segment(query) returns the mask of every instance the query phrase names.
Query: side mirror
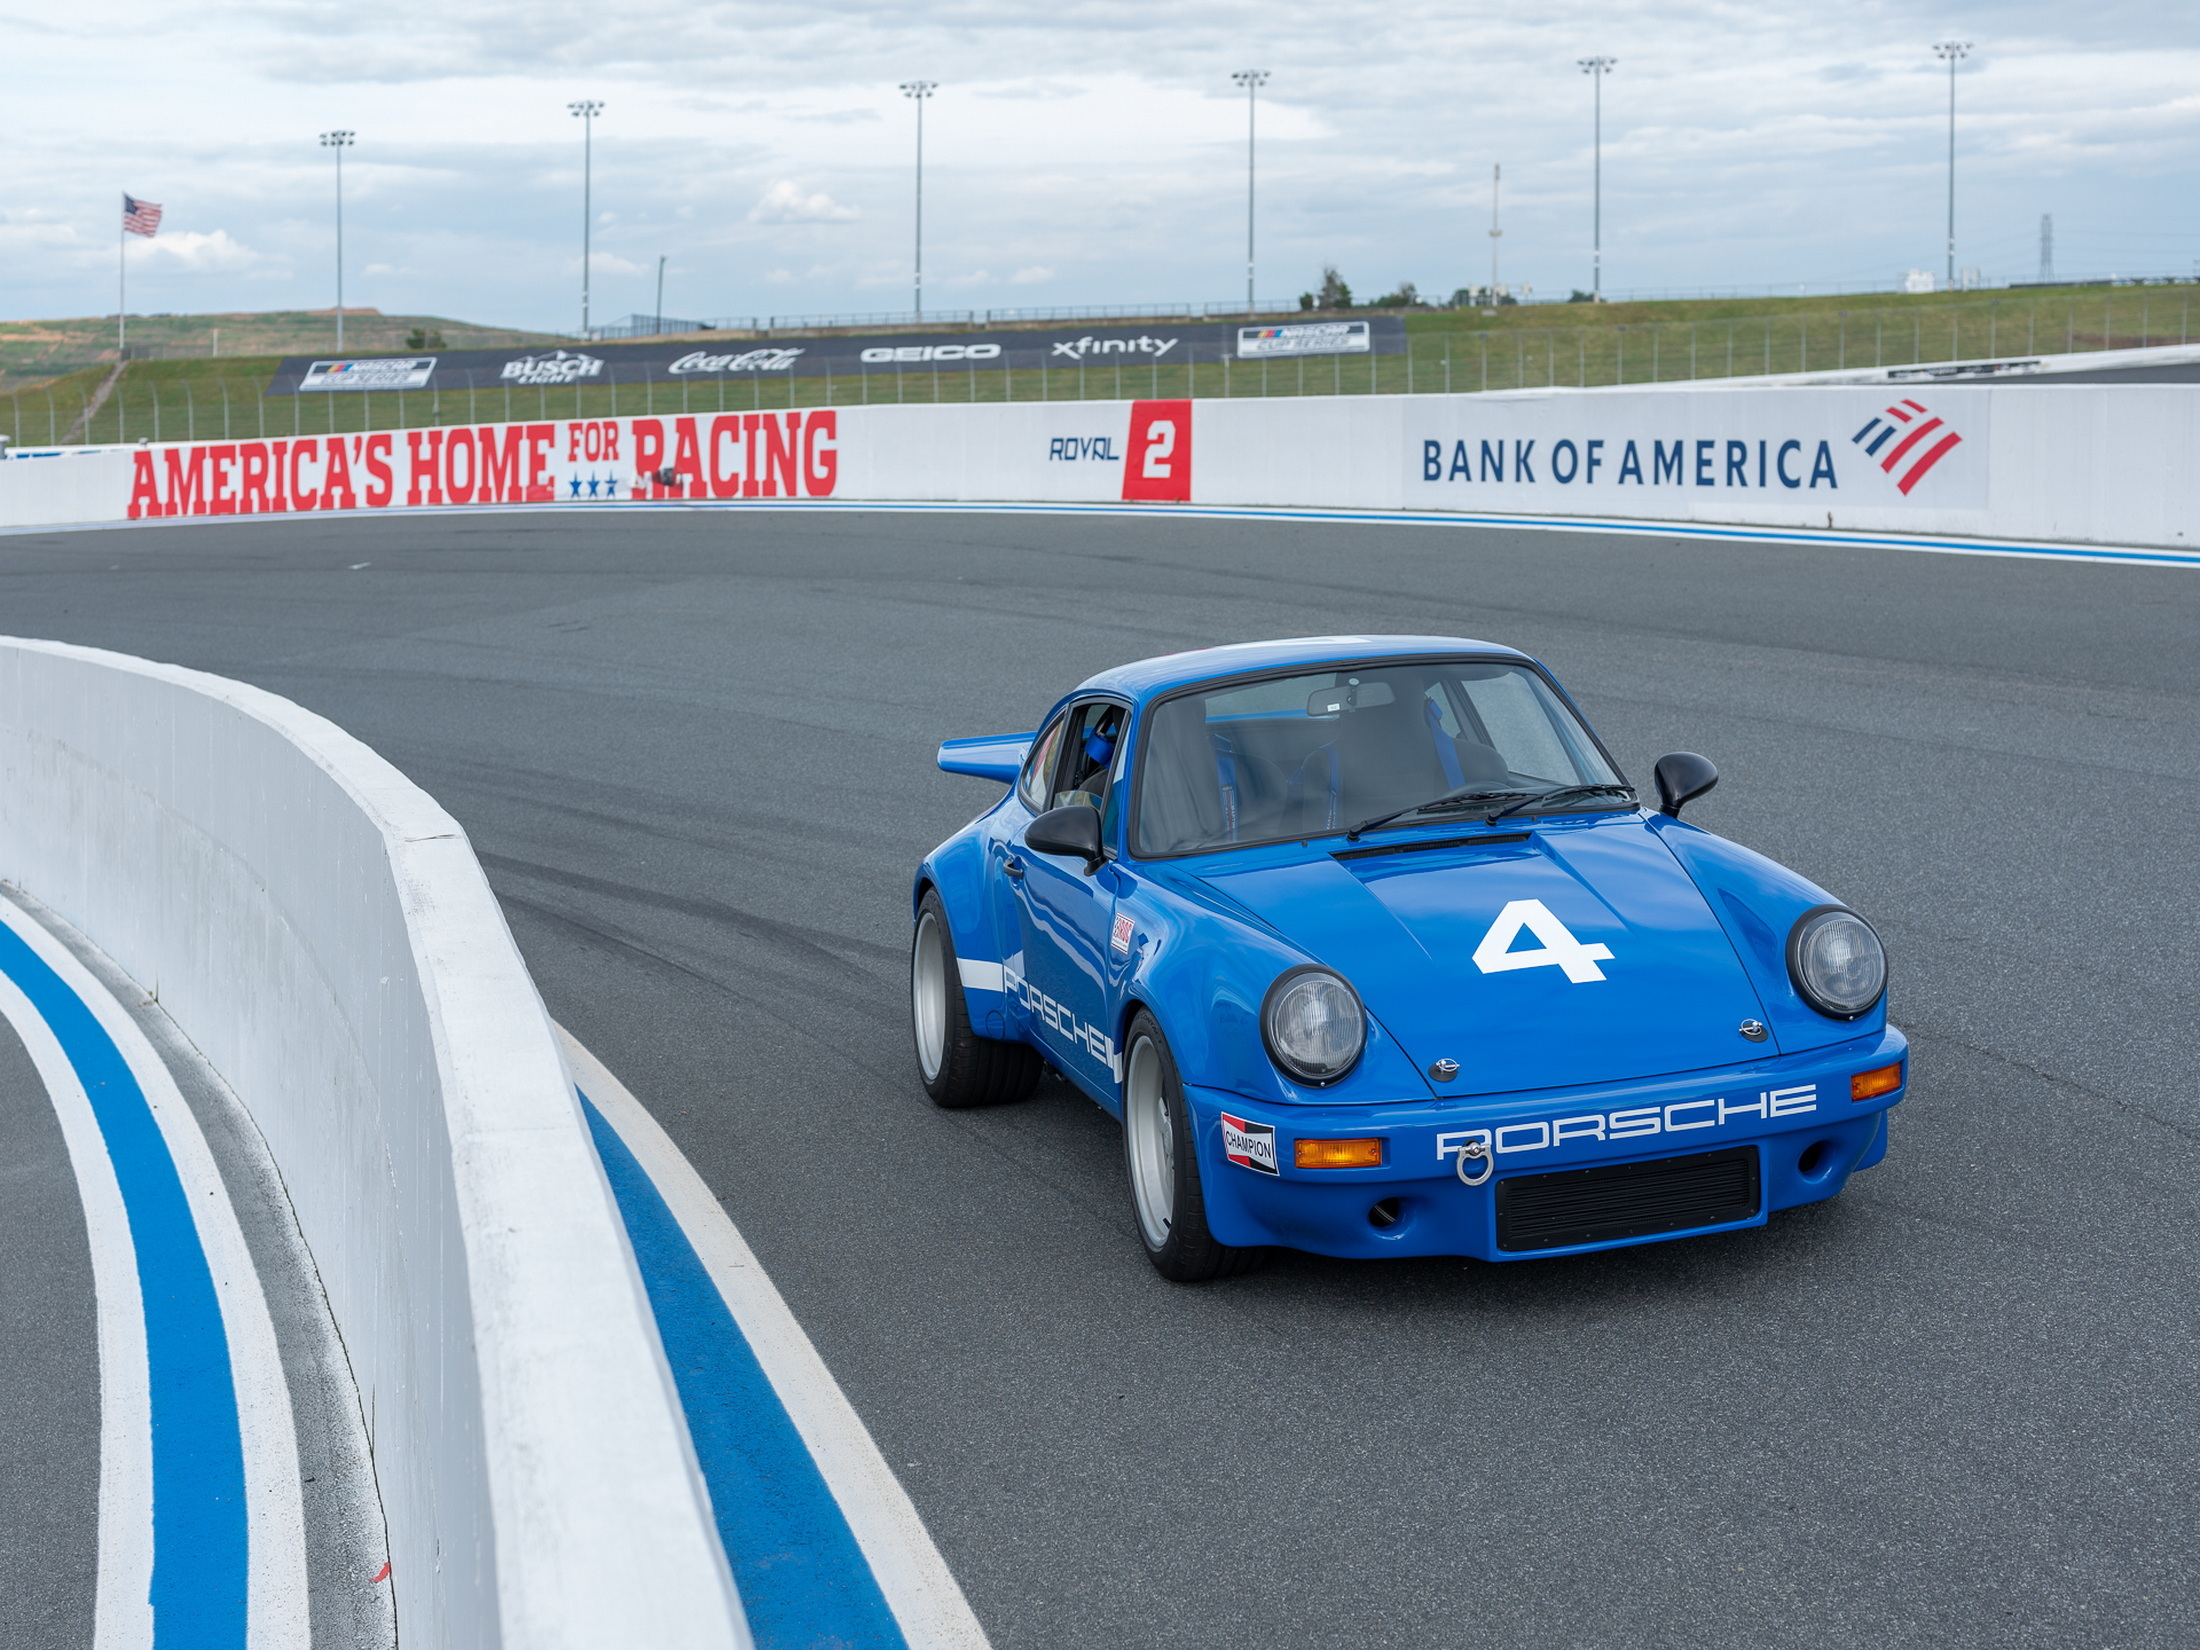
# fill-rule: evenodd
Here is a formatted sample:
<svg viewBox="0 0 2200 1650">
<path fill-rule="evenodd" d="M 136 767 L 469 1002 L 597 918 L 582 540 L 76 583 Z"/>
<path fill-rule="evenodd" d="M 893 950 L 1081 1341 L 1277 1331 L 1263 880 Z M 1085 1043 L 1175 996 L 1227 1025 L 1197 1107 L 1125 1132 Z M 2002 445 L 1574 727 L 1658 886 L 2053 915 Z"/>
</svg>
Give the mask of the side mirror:
<svg viewBox="0 0 2200 1650">
<path fill-rule="evenodd" d="M 1654 774 L 1664 814 L 1677 818 L 1686 803 L 1712 790 L 1718 782 L 1719 774 L 1714 764 L 1700 754 L 1681 752 L 1662 756 L 1655 765 Z"/>
<path fill-rule="evenodd" d="M 1089 805 L 1073 804 L 1054 809 L 1035 818 L 1025 831 L 1025 844 L 1035 852 L 1082 858 L 1088 870 L 1096 868 L 1103 858 L 1100 837 L 1100 814 Z"/>
</svg>

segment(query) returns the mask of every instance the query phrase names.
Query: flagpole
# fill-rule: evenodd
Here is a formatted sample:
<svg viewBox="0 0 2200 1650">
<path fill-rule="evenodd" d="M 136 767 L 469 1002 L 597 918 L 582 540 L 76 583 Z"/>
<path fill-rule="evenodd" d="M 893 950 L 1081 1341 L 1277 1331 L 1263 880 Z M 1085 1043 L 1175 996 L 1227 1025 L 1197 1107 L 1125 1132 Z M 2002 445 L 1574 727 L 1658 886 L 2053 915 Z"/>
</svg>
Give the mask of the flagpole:
<svg viewBox="0 0 2200 1650">
<path fill-rule="evenodd" d="M 127 211 L 125 210 L 122 223 L 118 228 L 118 365 L 124 357 L 123 353 L 126 343 L 126 262 Z"/>
</svg>

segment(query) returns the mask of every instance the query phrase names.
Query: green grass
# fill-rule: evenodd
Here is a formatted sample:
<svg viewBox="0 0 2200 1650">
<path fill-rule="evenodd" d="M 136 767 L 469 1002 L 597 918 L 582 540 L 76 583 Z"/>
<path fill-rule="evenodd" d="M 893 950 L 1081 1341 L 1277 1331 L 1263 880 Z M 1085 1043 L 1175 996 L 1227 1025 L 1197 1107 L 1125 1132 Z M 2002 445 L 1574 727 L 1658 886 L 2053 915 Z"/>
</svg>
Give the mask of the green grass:
<svg viewBox="0 0 2200 1650">
<path fill-rule="evenodd" d="M 133 357 L 157 361 L 334 352 L 336 324 L 332 313 L 276 312 L 187 315 L 130 315 L 127 340 Z M 111 366 L 116 356 L 116 321 L 112 316 L 57 320 L 0 322 L 0 394 L 77 373 L 102 361 Z M 476 325 L 440 317 L 383 315 L 347 309 L 345 316 L 345 353 L 373 354 L 403 351 L 410 330 L 440 331 L 448 348 L 494 348 L 556 341 L 550 335 Z"/>
<path fill-rule="evenodd" d="M 1870 295 L 1823 308 L 1801 299 L 1504 307 L 1493 316 L 1477 311 L 1416 312 L 1407 316 L 1408 352 L 1404 355 L 1170 366 L 1097 366 L 974 372 L 922 369 L 797 378 L 767 376 L 645 385 L 269 397 L 263 394 L 281 356 L 132 360 L 114 394 L 79 438 L 96 442 L 275 437 L 470 423 L 908 402 L 1419 393 L 1683 380 L 2175 343 L 2192 338 L 2194 287 L 2078 288 L 2002 294 Z M 63 439 L 109 369 L 94 364 L 30 389 L 0 389 L 0 426 L 22 447 Z"/>
</svg>

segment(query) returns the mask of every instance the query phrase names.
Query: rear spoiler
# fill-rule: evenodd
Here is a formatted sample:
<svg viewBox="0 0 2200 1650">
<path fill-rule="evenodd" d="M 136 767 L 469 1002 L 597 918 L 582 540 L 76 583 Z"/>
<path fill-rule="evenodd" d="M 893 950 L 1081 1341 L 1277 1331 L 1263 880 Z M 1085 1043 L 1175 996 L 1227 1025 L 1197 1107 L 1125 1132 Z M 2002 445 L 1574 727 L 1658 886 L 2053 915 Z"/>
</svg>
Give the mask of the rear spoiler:
<svg viewBox="0 0 2200 1650">
<path fill-rule="evenodd" d="M 938 766 L 946 772 L 988 779 L 1009 784 L 1014 783 L 1036 735 L 1036 731 L 1020 734 L 951 740 L 942 743 L 937 754 Z"/>
</svg>

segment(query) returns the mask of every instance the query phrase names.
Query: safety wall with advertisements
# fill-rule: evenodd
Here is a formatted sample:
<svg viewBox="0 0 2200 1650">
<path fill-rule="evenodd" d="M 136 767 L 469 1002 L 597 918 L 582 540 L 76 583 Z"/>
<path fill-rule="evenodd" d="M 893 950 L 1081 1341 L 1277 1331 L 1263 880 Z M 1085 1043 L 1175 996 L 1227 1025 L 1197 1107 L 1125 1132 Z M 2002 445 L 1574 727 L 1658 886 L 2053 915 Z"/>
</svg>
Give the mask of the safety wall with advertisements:
<svg viewBox="0 0 2200 1650">
<path fill-rule="evenodd" d="M 2200 385 L 1844 386 L 1553 391 L 1495 395 L 913 405 L 545 421 L 280 439 L 75 450 L 0 464 L 0 526 L 489 506 L 937 501 L 1282 507 L 1703 523 L 2188 548 L 2200 510 Z"/>
</svg>

